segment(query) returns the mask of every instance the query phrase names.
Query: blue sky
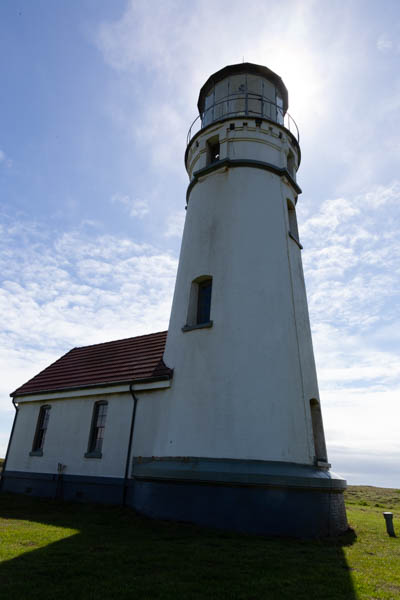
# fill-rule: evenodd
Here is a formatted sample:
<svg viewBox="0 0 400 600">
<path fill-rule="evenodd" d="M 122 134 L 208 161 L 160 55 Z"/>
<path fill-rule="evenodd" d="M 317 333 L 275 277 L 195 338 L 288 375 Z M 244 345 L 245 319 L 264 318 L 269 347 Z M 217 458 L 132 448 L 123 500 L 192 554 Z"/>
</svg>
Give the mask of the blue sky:
<svg viewBox="0 0 400 600">
<path fill-rule="evenodd" d="M 289 111 L 299 125 L 302 161 L 297 180 L 304 191 L 298 201 L 298 217 L 315 351 L 329 455 L 334 470 L 346 476 L 349 482 L 398 487 L 400 456 L 400 331 L 399 327 L 400 215 L 400 6 L 397 1 L 247 1 L 200 1 L 4 0 L 0 5 L 0 54 L 2 82 L 0 97 L 0 338 L 0 456 L 4 456 L 13 416 L 9 393 L 72 347 L 165 329 L 168 322 L 183 223 L 187 177 L 183 162 L 187 129 L 196 115 L 197 92 L 209 75 L 228 64 L 244 61 L 261 63 L 279 73 L 289 90 Z"/>
</svg>

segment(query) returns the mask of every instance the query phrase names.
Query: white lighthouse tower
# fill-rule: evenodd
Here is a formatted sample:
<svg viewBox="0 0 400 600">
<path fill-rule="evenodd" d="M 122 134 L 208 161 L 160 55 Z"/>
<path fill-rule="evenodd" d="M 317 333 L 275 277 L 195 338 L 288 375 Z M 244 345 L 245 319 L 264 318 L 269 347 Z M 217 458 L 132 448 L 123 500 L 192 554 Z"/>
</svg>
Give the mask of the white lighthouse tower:
<svg viewBox="0 0 400 600">
<path fill-rule="evenodd" d="M 191 130 L 184 160 L 190 181 L 187 193 L 187 212 L 164 361 L 175 370 L 171 388 L 164 392 L 157 410 L 157 427 L 152 441 L 151 457 L 134 459 L 135 506 L 148 514 L 258 533 L 298 535 L 336 534 L 347 527 L 343 500 L 344 480 L 329 471 L 320 405 L 296 217 L 296 202 L 301 191 L 295 179 L 300 160 L 298 129 L 288 115 L 288 92 L 280 77 L 264 66 L 246 63 L 226 67 L 211 76 L 201 89 L 198 103 L 200 128 L 194 135 Z"/>
</svg>

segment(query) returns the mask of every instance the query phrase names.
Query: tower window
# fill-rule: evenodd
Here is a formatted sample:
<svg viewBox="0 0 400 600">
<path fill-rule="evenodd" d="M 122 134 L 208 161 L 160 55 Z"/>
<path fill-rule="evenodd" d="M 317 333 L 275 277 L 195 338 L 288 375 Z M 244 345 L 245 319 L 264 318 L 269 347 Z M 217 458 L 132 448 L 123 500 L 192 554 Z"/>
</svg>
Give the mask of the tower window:
<svg viewBox="0 0 400 600">
<path fill-rule="evenodd" d="M 207 165 L 210 165 L 220 160 L 220 147 L 219 138 L 218 136 L 214 136 L 207 141 Z"/>
<path fill-rule="evenodd" d="M 208 323 L 210 320 L 211 298 L 212 284 L 212 278 L 203 281 L 197 284 L 198 286 L 197 316 L 196 324 L 201 324 Z"/>
<path fill-rule="evenodd" d="M 316 462 L 327 462 L 327 456 L 324 433 L 323 427 L 322 416 L 319 402 L 315 399 L 311 399 L 310 404 L 314 445 L 315 456 Z"/>
<path fill-rule="evenodd" d="M 293 153 L 290 151 L 287 156 L 287 169 L 289 173 L 294 180 L 295 177 L 295 161 Z"/>
<path fill-rule="evenodd" d="M 197 278 L 192 281 L 190 293 L 187 320 L 187 324 L 183 327 L 183 331 L 187 331 L 198 328 L 211 327 L 213 323 L 210 319 L 211 314 L 212 276 L 205 275 Z"/>
<path fill-rule="evenodd" d="M 47 405 L 41 407 L 39 413 L 36 429 L 35 435 L 32 448 L 31 455 L 37 455 L 39 456 L 43 454 L 43 450 L 45 438 L 47 430 L 50 412 L 51 407 Z"/>
<path fill-rule="evenodd" d="M 299 244 L 299 235 L 297 222 L 296 211 L 294 206 L 290 200 L 287 200 L 288 217 L 289 225 L 289 233 Z"/>
</svg>

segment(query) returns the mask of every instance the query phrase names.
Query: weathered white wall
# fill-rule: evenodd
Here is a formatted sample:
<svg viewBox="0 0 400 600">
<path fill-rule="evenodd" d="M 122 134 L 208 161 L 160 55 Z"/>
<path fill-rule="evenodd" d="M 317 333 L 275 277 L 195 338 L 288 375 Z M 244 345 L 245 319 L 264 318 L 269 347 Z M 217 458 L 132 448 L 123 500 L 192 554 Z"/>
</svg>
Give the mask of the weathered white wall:
<svg viewBox="0 0 400 600">
<path fill-rule="evenodd" d="M 298 151 L 290 136 L 282 133 L 282 128 L 263 120 L 260 126 L 256 126 L 254 119 L 242 117 L 225 121 L 208 128 L 206 132 L 193 141 L 189 149 L 187 159 L 187 171 L 191 180 L 195 172 L 207 166 L 207 140 L 218 135 L 220 144 L 220 158 L 238 159 L 243 158 L 271 163 L 280 168 L 286 167 L 286 158 L 289 151 L 293 153 L 297 169 L 299 161 Z M 235 123 L 235 130 L 230 130 L 230 123 Z"/>
<path fill-rule="evenodd" d="M 311 397 L 319 399 L 299 247 L 288 235 L 287 198 L 296 203 L 296 192 L 277 174 L 249 167 L 218 170 L 200 178 L 191 191 L 189 201 L 165 355 L 165 362 L 175 370 L 171 389 L 166 391 L 152 418 L 157 414 L 158 435 L 154 439 L 153 448 L 137 445 L 135 454 L 162 456 L 195 456 L 286 461 L 313 463 L 314 452 L 309 403 Z M 287 152 L 291 147 L 298 162 L 297 149 L 281 128 L 263 123 L 261 129 L 244 127 L 242 118 L 231 120 L 241 126 L 230 132 L 229 121 L 210 128 L 195 140 L 188 155 L 188 174 L 206 166 L 206 140 L 219 132 L 222 158 L 253 159 L 285 167 Z M 213 276 L 211 310 L 212 328 L 181 332 L 186 320 L 192 279 L 205 274 Z M 150 415 L 145 419 L 144 411 L 150 411 L 151 403 L 138 412 L 138 420 L 151 421 Z"/>
<path fill-rule="evenodd" d="M 21 403 L 20 406 L 8 459 L 7 469 L 12 470 L 45 473 L 56 473 L 58 462 L 66 465 L 65 474 L 116 477 L 123 477 L 124 473 L 133 403 L 130 393 L 115 394 L 93 396 L 86 398 L 71 398 L 60 400 Z M 94 403 L 104 399 L 109 403 L 103 443 L 102 459 L 85 458 L 88 446 Z M 52 406 L 43 449 L 43 456 L 30 456 L 40 408 L 44 404 Z"/>
</svg>

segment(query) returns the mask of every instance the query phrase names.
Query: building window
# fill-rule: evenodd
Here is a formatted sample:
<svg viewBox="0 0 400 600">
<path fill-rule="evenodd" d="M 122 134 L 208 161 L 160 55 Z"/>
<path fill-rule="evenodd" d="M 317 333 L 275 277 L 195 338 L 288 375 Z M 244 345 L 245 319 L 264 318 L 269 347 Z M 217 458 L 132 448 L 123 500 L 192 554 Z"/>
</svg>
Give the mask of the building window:
<svg viewBox="0 0 400 600">
<path fill-rule="evenodd" d="M 212 279 L 210 278 L 205 280 L 198 283 L 197 316 L 196 320 L 196 324 L 204 324 L 210 322 L 211 299 L 212 283 Z"/>
<path fill-rule="evenodd" d="M 50 410 L 52 408 L 48 405 L 44 405 L 46 406 L 41 406 L 39 413 L 36 429 L 35 435 L 33 443 L 32 450 L 30 454 L 34 456 L 42 456 L 43 452 L 44 443 L 48 425 Z"/>
<path fill-rule="evenodd" d="M 327 462 L 327 455 L 324 432 L 323 427 L 322 416 L 319 402 L 315 399 L 311 399 L 310 404 L 312 425 L 314 444 L 315 458 L 316 462 Z"/>
<path fill-rule="evenodd" d="M 93 411 L 92 422 L 87 453 L 84 455 L 88 458 L 101 458 L 102 454 L 102 447 L 104 436 L 105 425 L 108 405 L 106 401 L 100 401 L 95 403 Z"/>
<path fill-rule="evenodd" d="M 212 321 L 210 320 L 211 310 L 212 282 L 212 276 L 201 276 L 192 281 L 191 286 L 187 319 L 187 324 L 183 327 L 183 331 L 187 331 L 192 329 L 208 327 L 212 327 Z"/>
<path fill-rule="evenodd" d="M 295 160 L 294 155 L 290 150 L 287 156 L 287 169 L 292 178 L 295 179 Z"/>
<path fill-rule="evenodd" d="M 297 222 L 296 211 L 294 206 L 290 200 L 287 200 L 288 219 L 289 225 L 289 235 L 300 245 L 299 239 L 299 235 Z"/>
<path fill-rule="evenodd" d="M 214 136 L 207 141 L 207 166 L 212 164 L 220 160 L 220 147 L 219 138 L 218 136 Z"/>
</svg>

